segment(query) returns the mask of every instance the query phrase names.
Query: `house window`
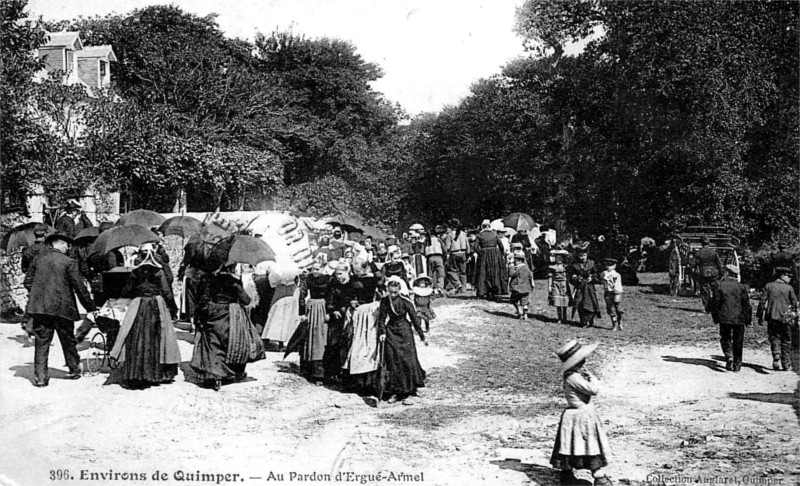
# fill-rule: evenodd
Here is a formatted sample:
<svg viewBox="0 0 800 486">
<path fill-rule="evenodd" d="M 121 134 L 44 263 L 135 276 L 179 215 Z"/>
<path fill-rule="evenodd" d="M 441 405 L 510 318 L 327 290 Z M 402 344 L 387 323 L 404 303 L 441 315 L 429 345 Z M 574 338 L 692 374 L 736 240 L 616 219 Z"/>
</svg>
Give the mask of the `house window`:
<svg viewBox="0 0 800 486">
<path fill-rule="evenodd" d="M 102 61 L 100 61 L 100 75 L 101 77 L 105 77 L 106 75 L 106 63 Z"/>
</svg>

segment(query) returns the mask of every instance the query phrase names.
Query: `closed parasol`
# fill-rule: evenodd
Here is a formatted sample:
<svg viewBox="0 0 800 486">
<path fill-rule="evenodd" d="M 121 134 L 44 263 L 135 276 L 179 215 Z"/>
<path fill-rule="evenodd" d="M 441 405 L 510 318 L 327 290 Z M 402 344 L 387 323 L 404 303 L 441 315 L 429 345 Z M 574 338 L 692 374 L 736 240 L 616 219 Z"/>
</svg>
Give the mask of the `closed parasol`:
<svg viewBox="0 0 800 486">
<path fill-rule="evenodd" d="M 160 214 L 150 210 L 142 209 L 138 209 L 121 215 L 115 226 L 139 225 L 147 228 L 151 228 L 159 226 L 167 220 Z"/>
<path fill-rule="evenodd" d="M 283 359 L 286 359 L 292 352 L 300 352 L 309 337 L 310 323 L 306 320 L 302 320 L 287 343 Z"/>
<path fill-rule="evenodd" d="M 516 231 L 525 230 L 530 230 L 536 226 L 534 219 L 529 215 L 525 213 L 514 212 L 502 219 L 504 226 L 512 228 Z"/>
<path fill-rule="evenodd" d="M 128 246 L 138 247 L 149 242 L 157 242 L 160 237 L 147 228 L 139 225 L 113 226 L 99 235 L 92 246 L 90 252 L 91 254 L 98 253 L 105 254 L 115 249 Z"/>
<path fill-rule="evenodd" d="M 244 235 L 234 235 L 232 244 L 228 253 L 227 264 L 244 263 L 255 266 L 264 261 L 275 261 L 275 254 L 272 249 L 264 240 L 250 236 Z"/>
<path fill-rule="evenodd" d="M 187 238 L 201 231 L 202 222 L 190 216 L 175 216 L 164 221 L 159 227 L 159 231 L 165 235 L 175 235 Z"/>
<path fill-rule="evenodd" d="M 0 242 L 0 249 L 10 252 L 19 248 L 32 246 L 35 241 L 34 228 L 43 223 L 31 222 L 16 227 L 5 234 Z M 46 234 L 49 235 L 55 232 L 54 228 L 47 226 Z"/>
</svg>

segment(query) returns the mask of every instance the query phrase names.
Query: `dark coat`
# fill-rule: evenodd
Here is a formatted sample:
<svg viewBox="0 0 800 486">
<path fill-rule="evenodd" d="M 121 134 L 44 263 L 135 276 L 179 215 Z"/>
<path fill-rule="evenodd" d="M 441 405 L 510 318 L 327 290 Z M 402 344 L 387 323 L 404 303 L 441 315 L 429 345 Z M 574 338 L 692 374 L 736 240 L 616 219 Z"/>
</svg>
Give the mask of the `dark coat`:
<svg viewBox="0 0 800 486">
<path fill-rule="evenodd" d="M 797 305 L 797 298 L 792 287 L 781 279 L 777 279 L 767 284 L 763 291 L 761 300 L 759 304 L 758 311 L 759 320 L 765 319 L 767 320 L 782 321 L 786 313 L 793 307 Z"/>
<path fill-rule="evenodd" d="M 717 253 L 713 248 L 707 247 L 702 247 L 696 254 L 696 264 L 701 276 L 706 276 L 703 274 L 704 269 L 713 270 L 714 274 L 708 276 L 716 278 L 723 273 L 723 265 Z"/>
<path fill-rule="evenodd" d="M 74 218 L 67 213 L 66 213 L 57 219 L 54 227 L 56 230 L 61 232 L 65 234 L 71 238 L 74 238 L 78 232 L 82 227 L 79 229 L 78 225 L 75 224 Z"/>
<path fill-rule="evenodd" d="M 736 279 L 726 276 L 718 282 L 709 305 L 709 309 L 716 324 L 735 325 L 739 326 L 744 325 L 750 325 L 752 321 L 752 308 L 750 304 L 749 297 L 748 287 L 744 284 L 739 283 Z"/>
<path fill-rule="evenodd" d="M 75 294 L 86 310 L 90 312 L 97 309 L 89 293 L 79 272 L 77 262 L 58 251 L 50 251 L 34 262 L 25 279 L 25 286 L 30 292 L 26 313 L 32 315 L 47 315 L 75 321 L 80 318 L 75 299 Z"/>
<path fill-rule="evenodd" d="M 30 246 L 23 249 L 21 257 L 21 269 L 23 273 L 27 274 L 33 262 L 43 255 L 50 251 L 51 247 L 43 242 L 45 241 L 39 241 Z"/>
<path fill-rule="evenodd" d="M 533 291 L 532 283 L 532 274 L 527 264 L 522 263 L 515 266 L 510 273 L 510 283 L 509 288 L 514 292 L 523 294 L 527 294 Z"/>
</svg>

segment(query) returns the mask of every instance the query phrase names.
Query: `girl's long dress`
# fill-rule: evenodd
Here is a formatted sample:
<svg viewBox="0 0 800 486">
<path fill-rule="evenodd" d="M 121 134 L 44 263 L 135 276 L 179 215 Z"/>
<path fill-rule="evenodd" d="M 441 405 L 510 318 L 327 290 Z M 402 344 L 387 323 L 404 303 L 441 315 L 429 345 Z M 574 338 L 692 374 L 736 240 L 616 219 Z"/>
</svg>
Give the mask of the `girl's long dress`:
<svg viewBox="0 0 800 486">
<path fill-rule="evenodd" d="M 566 307 L 570 305 L 570 293 L 567 280 L 566 269 L 563 264 L 552 264 L 548 270 L 548 277 L 552 279 L 552 284 L 553 290 L 550 296 L 550 305 L 557 307 Z"/>
<path fill-rule="evenodd" d="M 329 286 L 326 303 L 326 310 L 329 316 L 327 340 L 323 360 L 326 378 L 337 377 L 343 375 L 343 367 L 349 352 L 351 341 L 350 329 L 346 327 L 349 322 L 348 311 L 353 300 L 357 300 L 356 291 L 351 280 L 343 284 L 334 279 Z M 334 312 L 339 312 L 339 317 L 334 316 Z"/>
<path fill-rule="evenodd" d="M 204 303 L 198 310 L 198 329 L 193 356 L 190 365 L 197 373 L 200 379 L 220 379 L 233 378 L 244 373 L 246 364 L 265 358 L 264 348 L 256 328 L 249 319 L 243 306 L 251 302 L 240 282 L 229 275 L 221 275 L 210 280 L 208 293 L 210 300 Z"/>
<path fill-rule="evenodd" d="M 309 299 L 306 305 L 306 313 L 309 328 L 306 342 L 301 351 L 301 367 L 314 378 L 324 378 L 323 358 L 327 343 L 328 325 L 326 321 L 326 310 L 325 299 L 327 295 L 330 278 L 328 275 L 312 275 L 306 277 L 306 285 Z"/>
<path fill-rule="evenodd" d="M 609 452 L 608 440 L 600 418 L 594 406 L 589 400 L 599 392 L 599 386 L 595 380 L 587 380 L 581 373 L 573 372 L 564 378 L 564 391 L 567 399 L 568 407 L 563 411 L 550 462 L 555 467 L 561 469 L 573 468 L 594 470 L 607 466 L 607 456 Z"/>
<path fill-rule="evenodd" d="M 412 324 L 422 340 L 424 336 L 414 305 L 408 298 L 401 296 L 393 298 L 386 296 L 380 302 L 377 326 L 379 335 L 386 333 L 383 355 L 383 369 L 386 394 L 407 395 L 414 394 L 418 388 L 423 387 L 426 374 L 419 363 L 412 328 Z"/>
<path fill-rule="evenodd" d="M 507 278 L 503 278 L 504 274 L 503 268 L 505 264 L 501 251 L 499 238 L 494 232 L 487 230 L 478 234 L 477 238 L 478 246 L 475 279 L 476 296 L 480 297 L 484 297 L 490 294 L 499 295 L 508 293 Z"/>
<path fill-rule="evenodd" d="M 177 314 L 177 309 L 172 292 L 162 271 L 146 264 L 132 272 L 132 281 L 122 294 L 133 299 L 120 326 L 120 330 L 110 355 L 120 363 L 120 371 L 123 381 L 131 383 L 154 384 L 172 381 L 177 374 L 177 369 L 180 358 L 177 340 L 171 317 Z"/>
</svg>

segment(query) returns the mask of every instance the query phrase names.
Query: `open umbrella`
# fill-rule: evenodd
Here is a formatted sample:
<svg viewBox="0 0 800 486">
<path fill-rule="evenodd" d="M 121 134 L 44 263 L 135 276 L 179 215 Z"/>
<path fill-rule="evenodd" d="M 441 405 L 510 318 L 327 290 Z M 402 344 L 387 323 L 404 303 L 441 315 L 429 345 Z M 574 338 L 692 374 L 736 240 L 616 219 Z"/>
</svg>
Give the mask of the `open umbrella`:
<svg viewBox="0 0 800 486">
<path fill-rule="evenodd" d="M 119 220 L 114 224 L 116 226 L 139 225 L 148 228 L 159 226 L 166 221 L 166 218 L 153 211 L 144 209 L 139 209 L 137 210 L 131 211 L 120 216 Z"/>
<path fill-rule="evenodd" d="M 78 232 L 74 239 L 76 241 L 80 240 L 85 243 L 99 236 L 99 228 L 94 226 L 91 227 L 85 228 Z"/>
<path fill-rule="evenodd" d="M 363 225 L 362 221 L 355 217 L 343 214 L 339 214 L 339 215 L 329 218 L 325 221 L 329 224 L 333 226 L 337 226 L 341 227 L 343 231 L 350 232 L 357 232 Z"/>
<path fill-rule="evenodd" d="M 126 225 L 124 226 L 115 226 L 105 231 L 98 236 L 91 248 L 90 254 L 101 253 L 103 255 L 115 249 L 127 246 L 138 247 L 149 242 L 157 242 L 160 237 L 144 226 L 136 225 Z"/>
<path fill-rule="evenodd" d="M 10 252 L 19 248 L 32 246 L 35 241 L 35 236 L 34 231 L 35 227 L 42 223 L 30 222 L 16 227 L 6 233 L 0 242 L 0 249 Z M 47 233 L 48 235 L 56 231 L 48 225 Z"/>
<path fill-rule="evenodd" d="M 275 261 L 275 254 L 272 249 L 264 240 L 246 235 L 234 235 L 232 244 L 229 251 L 226 265 L 237 263 L 246 263 L 255 266 L 261 262 L 269 260 Z"/>
<path fill-rule="evenodd" d="M 164 221 L 159 227 L 159 231 L 166 235 L 175 235 L 187 238 L 201 231 L 202 222 L 190 216 L 175 216 Z"/>
<path fill-rule="evenodd" d="M 522 230 L 530 230 L 536 226 L 534 219 L 529 214 L 524 213 L 514 212 L 502 219 L 504 226 L 509 227 L 517 231 Z"/>
</svg>

